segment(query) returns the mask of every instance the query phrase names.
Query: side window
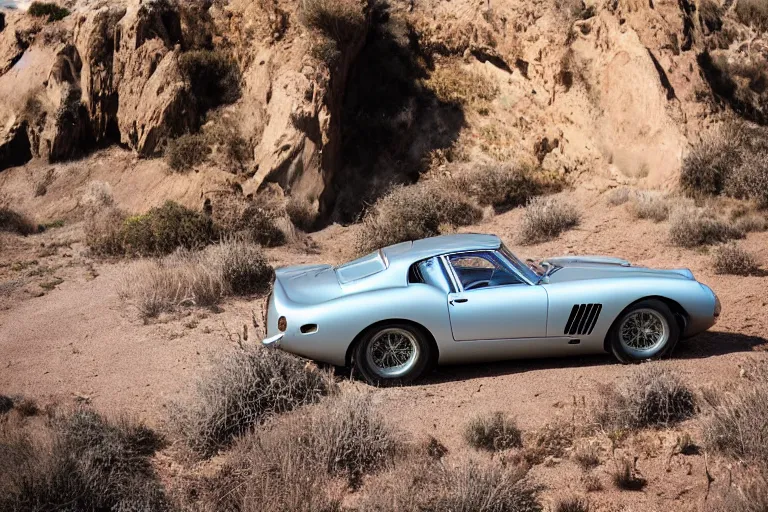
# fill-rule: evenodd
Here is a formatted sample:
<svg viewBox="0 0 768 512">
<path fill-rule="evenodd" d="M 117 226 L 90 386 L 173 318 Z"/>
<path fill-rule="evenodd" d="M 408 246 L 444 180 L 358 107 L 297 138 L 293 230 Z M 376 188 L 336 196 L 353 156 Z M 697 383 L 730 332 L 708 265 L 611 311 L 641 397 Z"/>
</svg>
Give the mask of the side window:
<svg viewBox="0 0 768 512">
<path fill-rule="evenodd" d="M 409 282 L 415 282 L 427 284 L 449 293 L 453 291 L 449 280 L 446 274 L 442 264 L 437 256 L 417 263 L 412 266 L 409 272 Z"/>
<path fill-rule="evenodd" d="M 492 252 L 480 252 L 476 253 L 465 253 L 453 255 L 448 258 L 465 291 L 487 287 L 499 286 L 522 283 L 519 277 L 502 265 L 499 258 Z"/>
</svg>

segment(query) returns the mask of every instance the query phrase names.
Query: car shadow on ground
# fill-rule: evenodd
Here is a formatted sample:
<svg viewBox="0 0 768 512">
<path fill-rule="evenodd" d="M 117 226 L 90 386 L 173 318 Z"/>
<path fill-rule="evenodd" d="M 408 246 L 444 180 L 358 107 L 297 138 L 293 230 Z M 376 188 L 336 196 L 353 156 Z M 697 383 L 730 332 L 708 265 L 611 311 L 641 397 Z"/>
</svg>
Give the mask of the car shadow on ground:
<svg viewBox="0 0 768 512">
<path fill-rule="evenodd" d="M 538 370 L 617 365 L 621 364 L 609 353 L 590 356 L 505 361 L 492 363 L 472 364 L 438 367 L 434 372 L 420 380 L 421 385 L 439 384 L 447 382 L 492 377 Z M 756 336 L 751 336 L 738 333 L 718 332 L 707 332 L 680 342 L 673 355 L 672 359 L 702 359 L 740 352 L 746 353 L 761 350 L 768 350 L 768 339 Z"/>
</svg>

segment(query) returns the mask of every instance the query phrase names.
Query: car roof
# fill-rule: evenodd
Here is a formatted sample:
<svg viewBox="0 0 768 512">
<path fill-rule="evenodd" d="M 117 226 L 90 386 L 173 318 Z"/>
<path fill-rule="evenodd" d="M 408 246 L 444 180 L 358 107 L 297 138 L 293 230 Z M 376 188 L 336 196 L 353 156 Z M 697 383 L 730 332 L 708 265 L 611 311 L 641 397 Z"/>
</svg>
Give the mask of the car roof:
<svg viewBox="0 0 768 512">
<path fill-rule="evenodd" d="M 494 250 L 500 247 L 501 241 L 497 236 L 486 234 L 452 234 L 422 239 L 398 244 L 383 248 L 382 252 L 390 263 L 405 260 L 412 262 L 452 252 L 482 250 Z"/>
</svg>

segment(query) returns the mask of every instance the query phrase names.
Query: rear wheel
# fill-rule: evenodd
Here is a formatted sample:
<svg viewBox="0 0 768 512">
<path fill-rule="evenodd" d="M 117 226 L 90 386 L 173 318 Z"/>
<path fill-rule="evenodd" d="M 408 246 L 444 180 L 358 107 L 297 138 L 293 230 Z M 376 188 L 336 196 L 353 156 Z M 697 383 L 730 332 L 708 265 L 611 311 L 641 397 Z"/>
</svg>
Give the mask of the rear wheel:
<svg viewBox="0 0 768 512">
<path fill-rule="evenodd" d="M 622 313 L 613 326 L 609 335 L 612 352 L 619 361 L 626 364 L 656 358 L 661 358 L 671 355 L 679 339 L 680 333 L 680 328 L 671 311 L 667 305 L 659 300 L 651 299 L 636 303 Z"/>
<path fill-rule="evenodd" d="M 353 354 L 353 366 L 370 384 L 386 386 L 410 383 L 420 376 L 426 369 L 432 357 L 432 348 L 421 329 L 410 325 L 393 323 L 372 328 L 367 331 L 355 348 Z"/>
</svg>

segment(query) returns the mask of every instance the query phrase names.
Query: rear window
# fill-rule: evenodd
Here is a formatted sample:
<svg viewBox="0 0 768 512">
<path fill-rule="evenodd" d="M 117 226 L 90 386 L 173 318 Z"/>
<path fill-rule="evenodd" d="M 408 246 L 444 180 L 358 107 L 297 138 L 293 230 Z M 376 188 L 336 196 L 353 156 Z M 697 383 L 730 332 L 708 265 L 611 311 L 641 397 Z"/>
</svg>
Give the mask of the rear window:
<svg viewBox="0 0 768 512">
<path fill-rule="evenodd" d="M 335 269 L 339 282 L 343 284 L 347 283 L 373 275 L 386 269 L 386 265 L 381 256 L 380 250 L 337 267 Z"/>
</svg>

